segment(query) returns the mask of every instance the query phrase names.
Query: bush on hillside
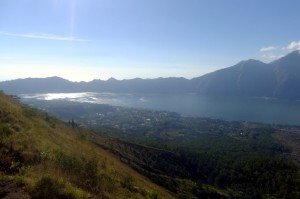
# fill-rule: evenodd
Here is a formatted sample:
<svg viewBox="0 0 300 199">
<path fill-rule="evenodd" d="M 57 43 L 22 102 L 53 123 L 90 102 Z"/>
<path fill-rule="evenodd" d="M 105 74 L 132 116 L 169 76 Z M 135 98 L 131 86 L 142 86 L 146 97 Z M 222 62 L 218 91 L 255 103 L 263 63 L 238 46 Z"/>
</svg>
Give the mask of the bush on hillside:
<svg viewBox="0 0 300 199">
<path fill-rule="evenodd" d="M 34 108 L 28 107 L 24 107 L 23 112 L 23 114 L 27 117 L 34 117 L 38 115 L 38 110 Z"/>
<path fill-rule="evenodd" d="M 100 184 L 102 177 L 98 172 L 99 166 L 98 167 L 98 162 L 97 160 L 93 158 L 89 159 L 85 158 L 79 158 L 65 154 L 60 151 L 57 151 L 55 155 L 55 160 L 54 160 L 57 166 L 64 172 L 68 174 L 73 176 L 73 182 L 82 187 L 90 191 L 95 192 L 99 192 L 101 187 L 100 188 Z"/>
<path fill-rule="evenodd" d="M 0 123 L 0 138 L 3 138 L 8 136 L 12 133 L 10 128 L 8 124 L 4 123 Z"/>
<path fill-rule="evenodd" d="M 31 191 L 31 197 L 34 199 L 41 199 L 39 198 L 48 199 L 73 199 L 77 198 L 73 194 L 66 191 L 66 189 L 65 185 L 61 182 L 47 175 L 43 175 L 35 185 Z"/>
<path fill-rule="evenodd" d="M 121 179 L 121 183 L 122 187 L 127 189 L 131 191 L 134 191 L 135 190 L 132 176 L 128 175 L 126 175 Z"/>
<path fill-rule="evenodd" d="M 149 195 L 150 199 L 158 199 L 159 197 L 157 192 L 155 191 L 150 191 Z"/>
</svg>

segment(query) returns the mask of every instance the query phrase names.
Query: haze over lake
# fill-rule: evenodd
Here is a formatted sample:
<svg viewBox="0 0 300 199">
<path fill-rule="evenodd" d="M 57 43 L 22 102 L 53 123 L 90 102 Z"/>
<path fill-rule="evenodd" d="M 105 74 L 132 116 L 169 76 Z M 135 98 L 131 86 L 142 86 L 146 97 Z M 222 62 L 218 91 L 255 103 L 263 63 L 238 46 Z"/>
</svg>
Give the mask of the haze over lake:
<svg viewBox="0 0 300 199">
<path fill-rule="evenodd" d="M 130 94 L 108 93 L 102 93 L 85 92 L 81 93 L 58 93 L 36 94 L 25 94 L 19 95 L 24 102 L 30 102 L 30 100 L 60 100 L 95 103 L 102 104 L 108 104 L 116 106 L 159 110 L 172 111 L 176 112 L 185 116 L 193 116 L 207 117 L 227 120 L 232 121 L 248 121 L 265 123 L 280 124 L 300 125 L 300 101 L 294 101 L 265 98 L 256 98 L 210 97 L 193 94 Z"/>
</svg>

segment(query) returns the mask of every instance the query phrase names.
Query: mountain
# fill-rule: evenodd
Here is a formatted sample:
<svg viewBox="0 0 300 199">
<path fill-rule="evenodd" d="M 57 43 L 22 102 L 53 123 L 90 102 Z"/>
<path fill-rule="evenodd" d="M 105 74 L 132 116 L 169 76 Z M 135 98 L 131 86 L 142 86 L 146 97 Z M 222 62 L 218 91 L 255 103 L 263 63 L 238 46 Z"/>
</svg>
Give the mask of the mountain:
<svg viewBox="0 0 300 199">
<path fill-rule="evenodd" d="M 81 83 L 81 88 L 83 91 L 110 92 L 133 93 L 178 93 L 191 92 L 193 91 L 191 83 L 188 79 L 182 78 L 167 78 L 145 79 L 138 78 L 126 80 L 118 80 L 111 78 L 106 81 L 96 80 L 89 82 L 85 83 Z"/>
<path fill-rule="evenodd" d="M 201 94 L 210 95 L 250 96 L 251 97 L 269 97 L 289 99 L 300 99 L 300 55 L 299 51 L 295 51 L 279 59 L 268 64 L 255 60 L 251 60 L 243 61 L 231 67 L 216 71 L 194 79 L 192 80 L 194 85 L 197 85 L 197 92 Z"/>
<path fill-rule="evenodd" d="M 16 198 L 20 199 L 35 198 L 64 198 L 68 199 L 81 198 L 153 198 L 158 195 L 161 198 L 174 198 L 172 194 L 163 188 L 158 186 L 120 161 L 118 157 L 100 147 L 90 140 L 97 139 L 100 143 L 104 139 L 86 129 L 80 128 L 74 123 L 68 124 L 62 122 L 55 118 L 51 117 L 47 114 L 21 104 L 13 98 L 4 95 L 0 92 L 0 198 Z"/>
<path fill-rule="evenodd" d="M 274 96 L 281 98 L 285 98 L 286 97 L 299 99 L 300 93 L 300 51 L 295 51 L 282 58 L 271 63 L 270 64 L 273 68 L 277 82 L 276 86 L 274 88 Z"/>
<path fill-rule="evenodd" d="M 242 96 L 272 96 L 273 88 L 276 83 L 275 75 L 273 74 L 273 70 L 271 66 L 262 62 L 255 60 L 246 60 L 248 61 L 243 61 L 231 67 L 220 70 L 217 71 L 192 80 L 197 86 L 197 92 L 201 94 L 214 95 L 219 95 Z"/>
<path fill-rule="evenodd" d="M 30 93 L 35 93 L 56 92 L 72 92 L 77 90 L 77 83 L 72 82 L 59 77 L 49 77 L 47 78 L 35 78 L 17 79 L 17 80 L 1 82 L 1 89 L 2 89 L 6 92 L 11 94 Z"/>
<path fill-rule="evenodd" d="M 40 93 L 57 92 L 112 92 L 135 93 L 166 93 L 189 92 L 193 92 L 192 86 L 190 81 L 184 78 L 168 78 L 146 79 L 142 79 L 138 78 L 126 80 L 118 80 L 111 78 L 106 81 L 100 80 L 95 80 L 88 82 L 73 82 L 57 77 L 49 77 L 47 78 L 32 78 L 20 79 L 8 81 L 0 82 L 0 87 L 5 93 L 10 94 Z"/>
<path fill-rule="evenodd" d="M 31 78 L 0 82 L 0 89 L 9 94 L 36 93 L 59 92 L 109 92 L 132 93 L 197 93 L 205 95 L 226 96 L 267 97 L 289 99 L 300 99 L 300 55 L 299 51 L 295 51 L 277 60 L 270 63 L 265 63 L 251 59 L 246 61 L 242 61 L 233 66 L 216 71 L 190 80 L 183 78 L 168 78 L 142 79 L 138 78 L 126 80 L 117 80 L 112 78 L 106 81 L 99 80 L 95 80 L 88 82 L 72 82 L 58 77 L 40 78 Z"/>
</svg>

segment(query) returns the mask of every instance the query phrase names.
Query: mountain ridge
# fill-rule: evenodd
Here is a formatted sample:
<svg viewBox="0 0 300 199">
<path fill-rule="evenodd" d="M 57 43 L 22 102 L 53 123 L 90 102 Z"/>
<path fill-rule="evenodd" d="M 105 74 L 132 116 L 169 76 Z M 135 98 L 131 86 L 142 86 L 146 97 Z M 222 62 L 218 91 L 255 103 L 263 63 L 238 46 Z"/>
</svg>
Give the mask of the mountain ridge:
<svg viewBox="0 0 300 199">
<path fill-rule="evenodd" d="M 205 95 L 228 96 L 263 97 L 269 97 L 287 99 L 300 99 L 300 55 L 299 51 L 294 51 L 270 63 L 265 63 L 258 60 L 252 59 L 242 61 L 230 67 L 225 68 L 197 77 L 191 79 L 187 79 L 182 77 L 175 77 L 147 79 L 136 78 L 130 79 L 118 80 L 111 78 L 105 81 L 96 79 L 88 82 L 73 82 L 56 76 L 44 78 L 30 78 L 13 80 L 0 82 L 0 89 L 9 94 L 41 93 L 56 92 L 105 92 L 128 93 L 196 93 Z"/>
</svg>

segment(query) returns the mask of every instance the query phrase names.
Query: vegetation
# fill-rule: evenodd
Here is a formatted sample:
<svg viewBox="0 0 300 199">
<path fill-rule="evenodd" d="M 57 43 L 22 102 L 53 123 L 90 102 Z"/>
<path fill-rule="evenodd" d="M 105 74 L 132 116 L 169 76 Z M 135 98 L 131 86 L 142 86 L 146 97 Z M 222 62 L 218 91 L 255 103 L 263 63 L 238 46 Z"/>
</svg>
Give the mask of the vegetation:
<svg viewBox="0 0 300 199">
<path fill-rule="evenodd" d="M 299 177 L 297 177 L 298 167 L 292 162 L 284 157 L 290 153 L 290 149 L 273 139 L 274 132 L 278 132 L 289 127 L 297 130 L 298 127 L 290 127 L 242 122 L 229 122 L 204 118 L 193 118 L 183 117 L 175 113 L 159 111 L 143 110 L 102 105 L 80 104 L 73 102 L 52 101 L 45 104 L 41 102 L 35 102 L 38 107 L 47 107 L 47 111 L 67 121 L 72 119 L 73 122 L 69 122 L 69 127 L 84 125 L 93 129 L 100 134 L 92 136 L 86 135 L 81 135 L 82 139 L 90 140 L 102 147 L 115 153 L 125 163 L 129 165 L 158 184 L 167 188 L 181 198 L 189 198 L 198 197 L 203 198 L 254 197 L 262 197 L 285 198 L 287 192 L 294 197 L 298 195 Z M 139 190 L 132 186 L 130 178 L 122 178 L 121 187 L 134 191 Z M 73 118 L 68 118 L 70 113 Z M 118 138 L 108 138 L 113 136 Z"/>
<path fill-rule="evenodd" d="M 266 155 L 263 153 L 255 153 L 247 152 L 238 154 L 234 153 L 198 152 L 176 148 L 173 152 L 135 144 L 134 143 L 122 142 L 119 140 L 111 139 L 104 142 L 114 153 L 120 156 L 122 160 L 153 180 L 158 184 L 166 187 L 170 190 L 177 193 L 181 198 L 206 197 L 252 197 L 253 192 L 260 197 L 271 196 L 275 198 L 297 198 L 299 194 L 299 177 L 296 176 L 300 169 L 292 162 L 278 155 Z"/>
<path fill-rule="evenodd" d="M 8 136 L 12 133 L 11 132 L 9 125 L 5 123 L 1 123 L 0 126 L 0 135 L 1 139 L 6 139 L 4 138 Z"/>
<path fill-rule="evenodd" d="M 184 198 L 203 197 L 264 197 L 271 196 L 275 198 L 281 198 L 298 197 L 299 181 L 298 173 L 300 169 L 293 162 L 285 158 L 285 154 L 289 154 L 291 150 L 272 138 L 273 134 L 283 128 L 298 128 L 292 127 L 269 125 L 241 122 L 229 122 L 204 118 L 190 118 L 182 117 L 174 113 L 165 112 L 130 109 L 116 107 L 113 112 L 101 113 L 101 117 L 97 117 L 96 125 L 85 123 L 94 119 L 92 114 L 83 116 L 80 120 L 99 133 L 105 132 L 104 137 L 108 133 L 127 141 L 123 141 L 113 138 L 95 142 L 101 146 L 112 151 L 128 164 L 160 185 L 166 187 L 170 190 L 177 193 L 178 197 Z"/>
<path fill-rule="evenodd" d="M 75 199 L 76 197 L 76 195 L 71 192 L 68 192 L 64 183 L 57 180 L 53 178 L 48 175 L 44 175 L 46 176 L 43 176 L 37 181 L 35 185 L 31 191 L 31 197 L 34 199 L 41 199 L 39 198 L 48 199 Z"/>
<path fill-rule="evenodd" d="M 67 197 L 83 198 L 93 196 L 101 198 L 173 198 L 167 191 L 153 184 L 125 165 L 125 163 L 157 184 L 166 188 L 175 194 L 177 198 L 299 198 L 299 167 L 286 158 L 286 154 L 290 153 L 290 149 L 284 146 L 273 138 L 274 133 L 284 128 L 293 128 L 297 133 L 297 127 L 289 127 L 255 124 L 243 122 L 228 122 L 203 118 L 185 118 L 174 113 L 120 108 L 103 106 L 96 111 L 105 110 L 100 118 L 103 123 L 98 121 L 96 126 L 88 126 L 95 129 L 97 134 L 84 129 L 77 119 L 69 118 L 70 122 L 63 123 L 45 113 L 41 113 L 37 110 L 19 105 L 16 101 L 2 95 L 0 99 L 3 107 L 0 112 L 1 120 L 1 159 L 0 166 L 4 176 L 13 175 L 15 180 L 20 179 L 32 195 L 47 193 L 48 189 L 37 188 L 48 183 L 54 194 L 61 194 Z M 90 114 L 84 115 L 77 115 L 84 121 L 91 121 Z M 115 136 L 120 138 L 109 137 L 108 133 Z"/>
<path fill-rule="evenodd" d="M 158 198 L 158 193 L 154 191 L 151 191 L 149 195 L 150 197 L 150 199 L 158 199 L 159 197 Z"/>
<path fill-rule="evenodd" d="M 101 178 L 100 174 L 98 172 L 99 168 L 98 166 L 98 162 L 95 158 L 91 159 L 89 159 L 83 158 L 79 159 L 75 157 L 66 155 L 62 152 L 58 150 L 55 154 L 54 161 L 57 166 L 65 173 L 73 175 L 75 177 L 72 180 L 74 183 L 79 185 L 83 188 L 92 192 L 98 192 L 100 191 L 101 183 L 100 185 Z"/>
<path fill-rule="evenodd" d="M 88 130 L 76 127 L 73 128 L 66 123 L 61 122 L 47 114 L 20 104 L 19 102 L 10 97 L 0 94 L 0 180 L 1 186 L 9 186 L 13 184 L 23 191 L 22 195 L 27 193 L 33 198 L 144 198 L 149 198 L 149 194 L 151 190 L 156 190 L 164 198 L 173 198 L 172 194 L 160 187 L 156 185 L 123 163 L 114 155 L 100 148 L 84 138 L 94 136 L 94 134 Z M 10 197 L 13 191 L 9 192 L 1 192 L 1 197 L 5 196 Z"/>
</svg>

